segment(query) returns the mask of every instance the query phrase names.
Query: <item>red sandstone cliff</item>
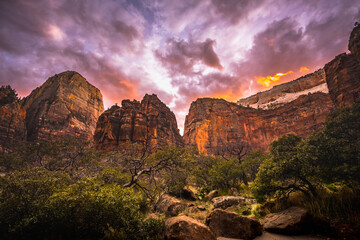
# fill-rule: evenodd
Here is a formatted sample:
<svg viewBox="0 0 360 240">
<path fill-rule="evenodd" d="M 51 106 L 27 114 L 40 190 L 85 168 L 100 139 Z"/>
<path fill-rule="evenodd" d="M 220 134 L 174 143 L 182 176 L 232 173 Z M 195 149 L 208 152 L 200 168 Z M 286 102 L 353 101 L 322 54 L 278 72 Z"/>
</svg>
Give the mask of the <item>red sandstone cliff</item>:
<svg viewBox="0 0 360 240">
<path fill-rule="evenodd" d="M 102 96 L 99 90 L 91 84 L 77 72 L 67 71 L 49 78 L 43 85 L 36 89 L 25 99 L 24 104 L 26 111 L 27 140 L 31 140 L 46 139 L 46 140 L 70 137 L 76 137 L 85 140 L 91 140 L 94 132 L 97 119 L 104 109 L 103 105 Z"/>
<path fill-rule="evenodd" d="M 337 107 L 343 107 L 348 106 L 356 102 L 360 101 L 360 26 L 356 26 L 353 30 L 350 37 L 349 44 L 349 50 L 352 52 L 349 54 L 344 53 L 339 55 L 333 60 L 325 65 L 326 80 L 331 98 L 336 106 Z"/>
<path fill-rule="evenodd" d="M 159 100 L 159 98 L 155 95 L 148 95 L 146 94 L 141 102 L 137 101 L 123 100 L 121 106 L 122 107 L 114 106 L 112 107 L 101 115 L 97 123 L 94 138 L 97 146 L 102 149 L 113 149 L 118 147 L 127 142 L 133 143 L 146 144 L 150 145 L 150 149 L 158 148 L 165 145 L 170 145 L 183 146 L 183 142 L 178 129 L 175 116 L 167 106 Z"/>
<path fill-rule="evenodd" d="M 320 93 L 315 93 L 301 96 L 294 101 L 272 110 L 265 110 L 239 106 L 221 99 L 201 98 L 192 103 L 185 122 L 184 139 L 185 144 L 190 145 L 196 145 L 199 151 L 204 152 L 212 153 L 217 146 L 222 143 L 234 143 L 244 141 L 248 142 L 252 150 L 259 149 L 268 150 L 269 145 L 272 141 L 285 134 L 290 133 L 294 133 L 302 136 L 306 136 L 312 132 L 318 130 L 322 127 L 327 115 L 332 110 L 333 106 L 328 94 Z"/>
<path fill-rule="evenodd" d="M 20 102 L 17 98 L 14 91 L 9 87 L 1 87 L 0 90 L 0 143 L 0 151 L 5 150 L 11 148 L 19 142 L 24 141 L 26 138 L 25 113 L 25 110 Z"/>
</svg>

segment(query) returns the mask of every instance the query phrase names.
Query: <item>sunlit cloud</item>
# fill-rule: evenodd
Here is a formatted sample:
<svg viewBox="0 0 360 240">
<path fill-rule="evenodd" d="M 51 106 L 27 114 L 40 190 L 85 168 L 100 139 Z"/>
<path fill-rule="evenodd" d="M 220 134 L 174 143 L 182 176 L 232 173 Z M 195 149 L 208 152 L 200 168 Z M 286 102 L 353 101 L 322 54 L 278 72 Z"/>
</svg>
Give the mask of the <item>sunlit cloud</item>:
<svg viewBox="0 0 360 240">
<path fill-rule="evenodd" d="M 289 71 L 285 73 L 278 73 L 273 76 L 259 77 L 256 79 L 257 83 L 258 83 L 264 86 L 269 87 L 270 87 L 272 83 L 279 81 L 281 77 L 285 76 L 289 74 L 293 74 L 295 72 L 291 71 Z"/>
<path fill-rule="evenodd" d="M 64 39 L 65 35 L 64 33 L 58 26 L 54 25 L 49 25 L 48 30 L 48 34 L 55 40 L 60 41 Z"/>
</svg>

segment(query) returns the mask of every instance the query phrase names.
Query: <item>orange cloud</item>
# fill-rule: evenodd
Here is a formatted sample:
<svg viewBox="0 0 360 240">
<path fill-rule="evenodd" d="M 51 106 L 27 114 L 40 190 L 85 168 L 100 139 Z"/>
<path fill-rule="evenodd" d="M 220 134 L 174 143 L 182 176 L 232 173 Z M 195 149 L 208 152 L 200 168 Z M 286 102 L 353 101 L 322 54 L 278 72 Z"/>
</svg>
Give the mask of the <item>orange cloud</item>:
<svg viewBox="0 0 360 240">
<path fill-rule="evenodd" d="M 271 83 L 278 81 L 280 78 L 286 75 L 294 73 L 293 71 L 289 71 L 285 73 L 278 73 L 273 76 L 259 77 L 256 79 L 258 83 L 266 87 L 270 87 Z"/>
<path fill-rule="evenodd" d="M 309 68 L 305 67 L 301 67 L 299 71 L 299 72 L 303 73 L 301 72 L 308 72 L 309 70 Z"/>
</svg>

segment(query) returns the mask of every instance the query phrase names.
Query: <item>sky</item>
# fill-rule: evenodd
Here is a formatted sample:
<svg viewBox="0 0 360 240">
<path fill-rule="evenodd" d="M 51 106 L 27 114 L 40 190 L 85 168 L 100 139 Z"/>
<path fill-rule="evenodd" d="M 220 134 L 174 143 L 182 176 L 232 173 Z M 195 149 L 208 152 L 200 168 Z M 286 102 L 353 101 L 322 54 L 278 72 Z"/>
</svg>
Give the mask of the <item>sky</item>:
<svg viewBox="0 0 360 240">
<path fill-rule="evenodd" d="M 103 93 L 105 109 L 125 99 L 134 99 L 141 100 L 146 93 L 150 94 L 155 93 L 175 113 L 181 132 L 191 103 L 200 97 L 224 98 L 229 101 L 234 101 L 310 73 L 322 67 L 340 53 L 346 52 L 349 36 L 355 22 L 360 20 L 360 0 L 152 0 L 0 0 L 0 85 L 11 85 L 23 98 L 42 84 L 51 76 L 69 70 L 77 71 Z"/>
</svg>

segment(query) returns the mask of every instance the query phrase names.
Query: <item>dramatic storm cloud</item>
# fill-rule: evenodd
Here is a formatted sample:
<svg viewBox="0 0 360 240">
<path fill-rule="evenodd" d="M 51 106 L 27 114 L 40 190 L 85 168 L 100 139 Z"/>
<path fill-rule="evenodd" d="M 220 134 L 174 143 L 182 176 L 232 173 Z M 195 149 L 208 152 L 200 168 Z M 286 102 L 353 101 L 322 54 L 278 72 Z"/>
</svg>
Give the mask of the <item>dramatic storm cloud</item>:
<svg viewBox="0 0 360 240">
<path fill-rule="evenodd" d="M 0 6 L 0 85 L 9 84 L 17 90 L 21 96 L 26 96 L 33 89 L 39 86 L 50 76 L 68 70 L 76 70 L 103 92 L 106 108 L 127 98 L 140 100 L 145 93 L 155 93 L 177 114 L 179 127 L 183 127 L 184 118 L 192 101 L 199 97 L 217 97 L 233 101 L 280 83 L 291 80 L 320 68 L 336 55 L 346 51 L 349 35 L 355 22 L 360 20 L 360 1 L 348 0 L 306 0 L 302 1 L 282 0 L 190 0 L 178 1 L 156 0 L 116 0 L 112 1 L 92 0 L 2 0 Z"/>
</svg>

